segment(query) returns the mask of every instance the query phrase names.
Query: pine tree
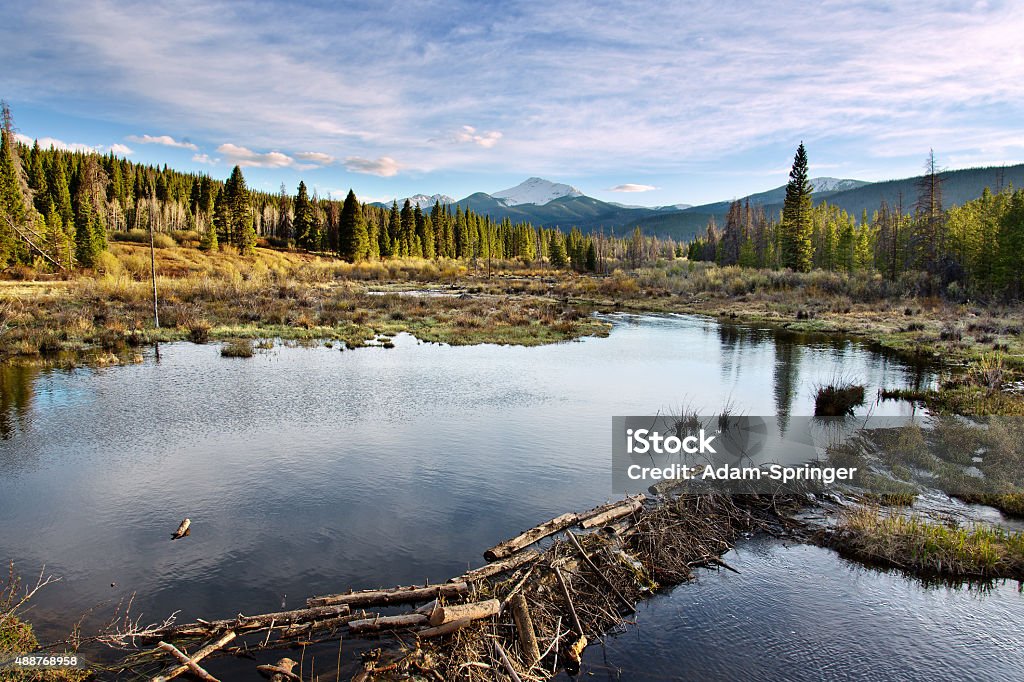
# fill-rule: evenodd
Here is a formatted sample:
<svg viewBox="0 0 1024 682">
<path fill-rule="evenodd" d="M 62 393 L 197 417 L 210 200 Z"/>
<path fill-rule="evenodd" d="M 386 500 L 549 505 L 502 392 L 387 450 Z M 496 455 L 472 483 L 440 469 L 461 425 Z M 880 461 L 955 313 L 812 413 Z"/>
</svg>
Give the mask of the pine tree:
<svg viewBox="0 0 1024 682">
<path fill-rule="evenodd" d="M 296 243 L 299 247 L 312 251 L 317 249 L 320 240 L 315 226 L 314 207 L 310 201 L 305 183 L 300 181 L 294 205 L 294 216 L 292 222 Z"/>
<path fill-rule="evenodd" d="M 406 199 L 400 213 L 399 247 L 396 251 L 400 257 L 406 257 L 411 256 L 415 237 L 415 216 L 410 201 Z"/>
<path fill-rule="evenodd" d="M 782 266 L 800 272 L 808 272 L 813 265 L 812 221 L 811 217 L 813 188 L 808 178 L 807 155 L 802 141 L 796 152 L 786 189 L 781 230 L 781 250 Z"/>
<path fill-rule="evenodd" d="M 592 272 L 597 272 L 597 256 L 595 242 L 591 239 L 588 244 L 586 251 L 585 266 L 587 271 Z"/>
<path fill-rule="evenodd" d="M 27 215 L 21 192 L 19 173 L 12 140 L 4 129 L 0 134 L 0 185 L 0 267 L 6 264 L 17 250 L 16 230 L 22 228 L 27 218 Z"/>
<path fill-rule="evenodd" d="M 236 165 L 225 184 L 223 192 L 227 242 L 237 247 L 240 253 L 245 254 L 251 253 L 255 247 L 256 238 L 251 207 L 251 198 L 243 175 L 240 167 Z"/>
<path fill-rule="evenodd" d="M 567 256 L 564 244 L 560 233 L 556 230 L 550 230 L 548 258 L 552 266 L 561 268 L 566 266 L 567 262 Z"/>
<path fill-rule="evenodd" d="M 341 256 L 350 262 L 354 262 L 366 259 L 369 253 L 369 238 L 364 215 L 354 191 L 350 189 L 342 208 L 339 231 L 339 240 Z"/>
<path fill-rule="evenodd" d="M 83 195 L 80 194 L 75 219 L 75 227 L 76 259 L 79 265 L 86 267 L 92 267 L 96 262 L 99 252 L 95 234 L 94 212 L 91 201 Z"/>
</svg>

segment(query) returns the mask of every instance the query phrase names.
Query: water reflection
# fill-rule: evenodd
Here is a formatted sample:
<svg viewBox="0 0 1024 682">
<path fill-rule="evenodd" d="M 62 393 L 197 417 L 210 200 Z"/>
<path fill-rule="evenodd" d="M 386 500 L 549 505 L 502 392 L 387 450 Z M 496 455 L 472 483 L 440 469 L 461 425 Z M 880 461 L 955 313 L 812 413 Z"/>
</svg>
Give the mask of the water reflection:
<svg viewBox="0 0 1024 682">
<path fill-rule="evenodd" d="M 167 344 L 140 364 L 101 369 L 49 370 L 1 367 L 3 438 L 0 442 L 0 560 L 12 558 L 29 573 L 44 564 L 64 579 L 38 601 L 34 617 L 44 638 L 65 636 L 69 622 L 101 603 L 97 618 L 108 617 L 110 602 L 137 591 L 136 608 L 154 617 L 181 609 L 181 619 L 264 612 L 298 605 L 308 594 L 446 579 L 482 562 L 480 551 L 544 519 L 604 502 L 611 497 L 611 428 L 614 415 L 648 414 L 681 401 L 711 412 L 732 401 L 740 414 L 812 414 L 814 382 L 836 374 L 857 376 L 871 395 L 881 386 L 903 387 L 916 380 L 917 371 L 849 341 L 811 342 L 694 317 L 612 316 L 617 324 L 608 338 L 531 348 L 489 346 L 445 347 L 397 335 L 394 349 L 277 348 L 243 361 L 220 358 L 217 345 Z M 194 521 L 190 538 L 171 544 L 169 535 L 185 515 Z M 901 413 L 907 406 L 889 402 L 878 409 Z"/>
<path fill-rule="evenodd" d="M 9 440 L 19 428 L 24 428 L 29 418 L 29 412 L 32 407 L 34 384 L 40 372 L 39 367 L 0 364 L 0 439 Z"/>
</svg>

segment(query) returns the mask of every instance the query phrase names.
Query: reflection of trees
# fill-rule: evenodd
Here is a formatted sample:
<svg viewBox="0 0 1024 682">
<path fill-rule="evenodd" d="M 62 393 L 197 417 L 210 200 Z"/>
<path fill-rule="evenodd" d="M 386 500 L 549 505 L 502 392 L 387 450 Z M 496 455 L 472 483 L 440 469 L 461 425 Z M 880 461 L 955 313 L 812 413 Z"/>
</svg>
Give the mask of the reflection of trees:
<svg viewBox="0 0 1024 682">
<path fill-rule="evenodd" d="M 33 384 L 39 373 L 39 367 L 0 365 L 0 439 L 9 439 L 18 427 L 24 425 L 30 409 L 33 396 Z"/>
<path fill-rule="evenodd" d="M 778 415 L 780 431 L 784 434 L 787 427 L 791 408 L 795 398 L 801 352 L 799 344 L 777 335 L 775 339 L 775 365 L 773 374 L 776 411 Z"/>
</svg>

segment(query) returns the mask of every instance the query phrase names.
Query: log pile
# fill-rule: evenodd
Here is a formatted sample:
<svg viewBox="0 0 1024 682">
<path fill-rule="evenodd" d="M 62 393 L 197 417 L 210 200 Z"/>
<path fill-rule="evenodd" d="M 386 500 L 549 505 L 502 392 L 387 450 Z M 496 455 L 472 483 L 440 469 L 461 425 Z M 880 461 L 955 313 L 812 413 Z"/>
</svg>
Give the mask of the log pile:
<svg viewBox="0 0 1024 682">
<path fill-rule="evenodd" d="M 489 563 L 443 583 L 349 592 L 309 598 L 305 609 L 213 621 L 203 621 L 148 630 L 139 638 L 160 643 L 158 648 L 132 658 L 132 666 L 145 661 L 164 681 L 184 672 L 201 676 L 198 660 L 216 653 L 237 653 L 343 638 L 381 638 L 394 644 L 387 654 L 365 661 L 355 680 L 431 679 L 476 681 L 543 680 L 553 678 L 561 669 L 577 672 L 585 645 L 620 624 L 638 602 L 660 588 L 692 580 L 696 566 L 733 568 L 721 561 L 739 533 L 777 522 L 778 503 L 746 495 L 743 499 L 714 494 L 686 495 L 649 501 L 637 495 L 581 514 L 564 514 L 485 551 Z M 170 643 L 183 641 L 203 647 L 191 658 Z M 232 650 L 222 650 L 227 641 L 255 635 L 256 639 Z M 288 670 L 281 680 L 301 677 Z"/>
</svg>

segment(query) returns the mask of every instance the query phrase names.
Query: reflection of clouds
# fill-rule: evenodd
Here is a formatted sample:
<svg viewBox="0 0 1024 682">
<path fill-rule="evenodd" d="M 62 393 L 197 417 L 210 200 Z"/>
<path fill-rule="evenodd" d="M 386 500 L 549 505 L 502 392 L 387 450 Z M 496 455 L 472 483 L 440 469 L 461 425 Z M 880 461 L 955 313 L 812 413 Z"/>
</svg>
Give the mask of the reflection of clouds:
<svg viewBox="0 0 1024 682">
<path fill-rule="evenodd" d="M 290 606 L 312 593 L 446 578 L 479 563 L 482 549 L 567 509 L 587 509 L 610 498 L 611 416 L 649 413 L 691 397 L 695 406 L 711 412 L 731 397 L 740 412 L 751 415 L 774 413 L 775 347 L 796 349 L 805 360 L 790 368 L 792 386 L 802 386 L 817 372 L 846 371 L 894 386 L 911 372 L 852 343 L 837 349 L 779 340 L 769 332 L 724 328 L 703 318 L 618 316 L 610 337 L 538 347 L 442 346 L 397 335 L 395 349 L 277 348 L 243 362 L 221 359 L 216 345 L 164 344 L 160 362 L 33 375 L 31 368 L 3 368 L 0 377 L 5 415 L 30 404 L 29 418 L 0 446 L 0 518 L 5 519 L 0 554 L 34 566 L 45 562 L 67 576 L 61 599 L 68 613 L 78 613 L 111 596 L 110 581 L 139 594 L 137 608 L 156 618 L 183 607 L 192 616 L 214 617 L 276 609 L 282 593 Z M 811 397 L 796 389 L 789 396 L 793 414 L 810 413 Z M 185 515 L 194 521 L 192 536 L 173 543 L 167 538 Z M 23 370 L 23 382 L 6 379 Z M 728 361 L 730 382 L 721 380 Z"/>
</svg>

